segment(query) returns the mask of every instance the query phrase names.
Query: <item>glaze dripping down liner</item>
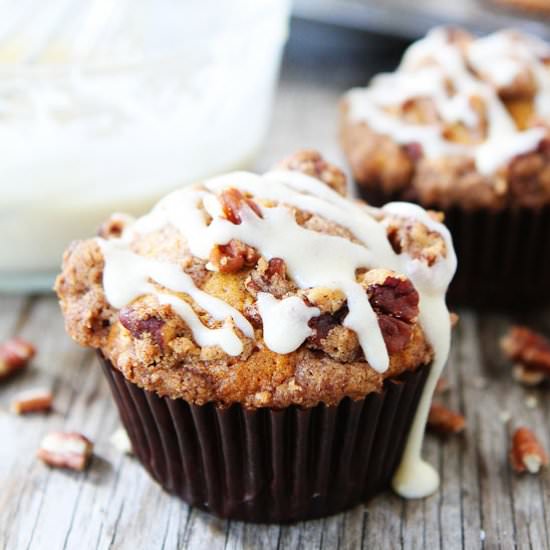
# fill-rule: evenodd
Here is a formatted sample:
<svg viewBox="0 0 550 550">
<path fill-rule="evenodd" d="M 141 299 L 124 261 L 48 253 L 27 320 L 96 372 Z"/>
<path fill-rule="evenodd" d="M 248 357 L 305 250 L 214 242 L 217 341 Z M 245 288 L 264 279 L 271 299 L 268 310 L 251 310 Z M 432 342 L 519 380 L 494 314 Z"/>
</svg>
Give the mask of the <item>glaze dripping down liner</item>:
<svg viewBox="0 0 550 550">
<path fill-rule="evenodd" d="M 191 404 L 182 399 L 170 399 L 142 389 L 130 382 L 99 353 L 99 358 L 136 456 L 150 474 L 164 489 L 191 504 L 219 516 L 254 522 L 291 522 L 331 515 L 363 502 L 389 487 L 392 476 L 398 465 L 430 367 L 423 366 L 386 381 L 380 393 L 371 393 L 359 400 L 343 399 L 338 406 L 329 407 L 323 404 L 304 409 L 294 406 L 279 410 L 267 408 L 247 409 L 238 404 L 225 408 L 218 408 L 212 403 L 201 406 Z"/>
</svg>

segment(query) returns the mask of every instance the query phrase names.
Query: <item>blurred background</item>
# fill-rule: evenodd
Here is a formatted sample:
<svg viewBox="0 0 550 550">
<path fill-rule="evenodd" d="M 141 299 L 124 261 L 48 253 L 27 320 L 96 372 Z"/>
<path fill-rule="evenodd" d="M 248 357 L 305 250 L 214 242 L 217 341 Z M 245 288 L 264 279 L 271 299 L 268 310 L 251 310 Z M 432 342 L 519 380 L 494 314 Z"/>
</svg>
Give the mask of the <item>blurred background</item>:
<svg viewBox="0 0 550 550">
<path fill-rule="evenodd" d="M 221 172 L 238 169 L 263 170 L 300 147 L 319 148 L 329 159 L 341 163 L 337 135 L 338 100 L 349 87 L 366 84 L 373 74 L 394 69 L 407 45 L 438 24 L 456 24 L 480 34 L 506 27 L 518 27 L 548 39 L 550 35 L 550 0 L 465 0 L 457 3 L 434 0 L 294 0 L 194 0 L 0 0 L 0 248 L 0 291 L 48 291 L 59 268 L 62 252 L 71 240 L 94 235 L 101 221 L 116 210 L 136 215 L 146 212 L 158 198 L 172 189 Z"/>
</svg>

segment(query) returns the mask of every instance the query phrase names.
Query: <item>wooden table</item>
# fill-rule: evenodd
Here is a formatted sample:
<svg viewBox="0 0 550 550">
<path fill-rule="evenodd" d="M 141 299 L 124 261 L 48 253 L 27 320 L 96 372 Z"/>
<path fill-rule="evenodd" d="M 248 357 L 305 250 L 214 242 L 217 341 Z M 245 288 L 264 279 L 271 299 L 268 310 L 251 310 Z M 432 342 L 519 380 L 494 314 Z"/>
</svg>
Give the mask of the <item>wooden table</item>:
<svg viewBox="0 0 550 550">
<path fill-rule="evenodd" d="M 54 297 L 0 296 L 0 341 L 17 333 L 35 343 L 40 351 L 29 370 L 0 385 L 0 549 L 136 549 L 299 548 L 440 549 L 469 548 L 550 548 L 550 470 L 538 476 L 518 476 L 511 471 L 506 460 L 511 429 L 522 422 L 535 429 L 546 448 L 550 450 L 550 389 L 546 388 L 526 390 L 511 380 L 510 367 L 501 357 L 497 340 L 513 319 L 504 315 L 479 315 L 462 310 L 446 375 L 452 387 L 444 401 L 467 416 L 468 426 L 464 436 L 443 440 L 428 435 L 424 455 L 439 468 L 442 481 L 440 491 L 426 500 L 404 501 L 389 492 L 364 505 L 334 517 L 288 526 L 258 526 L 216 519 L 165 494 L 147 475 L 133 458 L 120 453 L 108 440 L 119 424 L 114 405 L 93 353 L 76 347 L 66 335 Z M 336 72 L 337 61 L 319 57 L 305 65 L 296 64 L 291 55 L 277 99 L 274 122 L 268 142 L 257 163 L 261 170 L 300 146 L 318 147 L 334 160 L 340 160 L 336 139 L 335 105 L 341 92 L 354 78 L 335 76 L 328 87 L 323 63 Z M 35 459 L 35 452 L 43 435 L 54 428 L 81 431 L 95 442 L 95 456 L 89 470 L 81 474 L 49 469 Z M 55 410 L 49 415 L 20 418 L 8 413 L 10 398 L 21 389 L 38 385 L 51 386 L 55 394 Z M 550 315 L 539 313 L 516 319 L 550 332 Z"/>
</svg>

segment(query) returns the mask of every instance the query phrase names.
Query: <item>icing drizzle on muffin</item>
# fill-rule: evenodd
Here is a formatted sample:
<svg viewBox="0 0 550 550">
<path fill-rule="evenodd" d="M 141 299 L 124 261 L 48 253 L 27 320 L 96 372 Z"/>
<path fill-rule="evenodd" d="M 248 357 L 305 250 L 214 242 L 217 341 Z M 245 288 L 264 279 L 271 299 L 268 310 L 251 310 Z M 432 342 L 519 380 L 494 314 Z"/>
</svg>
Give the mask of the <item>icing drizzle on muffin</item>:
<svg viewBox="0 0 550 550">
<path fill-rule="evenodd" d="M 544 127 L 536 127 L 520 130 L 497 93 L 499 87 L 509 85 L 525 71 L 533 78 L 537 93 L 534 99 L 534 114 L 542 119 L 549 119 L 550 112 L 550 68 L 543 62 L 550 57 L 550 47 L 541 41 L 514 31 L 502 31 L 484 38 L 474 39 L 465 33 L 445 28 L 436 28 L 408 49 L 395 73 L 380 75 L 374 78 L 368 87 L 352 89 L 347 95 L 350 121 L 366 122 L 373 131 L 390 137 L 399 144 L 419 143 L 428 159 L 446 155 L 472 156 L 478 170 L 483 175 L 492 174 L 516 156 L 535 150 L 548 132 Z M 435 111 L 420 122 L 407 120 L 400 111 L 409 102 L 428 100 Z M 460 125 L 477 137 L 469 139 L 450 139 L 446 134 L 446 126 Z"/>
<path fill-rule="evenodd" d="M 437 473 L 421 460 L 422 437 L 433 389 L 447 358 L 450 342 L 450 322 L 444 294 L 457 266 L 449 231 L 419 206 L 406 203 L 390 203 L 380 210 L 346 199 L 317 179 L 297 172 L 281 170 L 260 176 L 244 172 L 230 173 L 169 194 L 148 214 L 125 229 L 120 238 L 98 239 L 104 258 L 103 285 L 106 298 L 111 305 L 120 309 L 142 294 L 153 294 L 161 304 L 168 304 L 189 326 L 199 345 L 219 345 L 228 355 L 238 356 L 244 348 L 238 334 L 253 338 L 253 329 L 249 322 L 237 309 L 199 289 L 177 264 L 144 257 L 131 251 L 130 243 L 135 238 L 170 225 L 180 230 L 194 256 L 207 260 L 215 249 L 237 241 L 253 249 L 266 260 L 282 258 L 290 277 L 301 289 L 321 287 L 344 293 L 348 311 L 342 324 L 355 332 L 367 361 L 377 372 L 384 372 L 389 366 L 389 354 L 377 318 L 364 287 L 357 282 L 357 271 L 378 268 L 390 269 L 409 278 L 419 294 L 419 321 L 434 351 L 435 358 L 394 483 L 395 489 L 404 496 L 416 497 L 431 493 L 438 485 Z M 309 322 L 320 314 L 320 310 L 295 297 L 279 300 L 270 294 L 259 292 L 257 298 L 258 312 L 263 324 L 265 345 L 277 353 L 288 353 L 298 348 L 312 332 Z M 445 244 L 445 253 L 430 263 L 393 248 L 388 238 L 386 223 L 389 216 L 416 220 L 441 236 Z M 313 231 L 297 224 L 295 210 L 316 214 L 350 232 L 352 239 Z M 208 328 L 182 295 L 189 295 L 210 317 L 223 322 L 223 327 Z M 222 196 L 229 192 L 244 199 L 228 210 Z M 210 261 L 210 270 L 221 269 Z"/>
</svg>

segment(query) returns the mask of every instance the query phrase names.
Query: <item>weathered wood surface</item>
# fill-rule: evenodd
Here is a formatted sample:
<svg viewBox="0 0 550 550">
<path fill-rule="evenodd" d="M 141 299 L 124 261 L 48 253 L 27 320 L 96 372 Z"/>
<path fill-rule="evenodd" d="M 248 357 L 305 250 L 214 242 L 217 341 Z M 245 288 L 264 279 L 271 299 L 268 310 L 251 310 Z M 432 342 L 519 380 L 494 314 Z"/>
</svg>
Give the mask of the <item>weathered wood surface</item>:
<svg viewBox="0 0 550 550">
<path fill-rule="evenodd" d="M 321 520 L 286 526 L 262 526 L 219 520 L 188 506 L 164 493 L 131 457 L 123 456 L 108 441 L 119 424 L 116 411 L 93 354 L 74 345 L 64 333 L 61 316 L 53 297 L 0 297 L 0 340 L 18 333 L 37 344 L 39 352 L 30 369 L 0 386 L 0 549 L 134 549 L 303 548 L 434 549 L 477 548 L 550 548 L 550 470 L 539 476 L 517 476 L 508 468 L 507 457 L 510 430 L 519 422 L 535 428 L 545 446 L 550 449 L 550 389 L 526 390 L 512 381 L 509 367 L 499 354 L 497 341 L 513 318 L 501 315 L 481 316 L 463 310 L 455 336 L 447 375 L 452 387 L 445 400 L 466 415 L 469 426 L 464 436 L 442 440 L 428 435 L 424 454 L 441 471 L 441 489 L 424 501 L 405 501 L 389 493 L 346 513 Z M 316 67 L 288 71 L 278 96 L 272 133 L 258 163 L 261 170 L 301 145 L 321 148 L 331 159 L 338 159 L 335 106 L 340 93 L 351 81 L 335 74 L 330 88 L 322 84 L 327 73 Z M 96 442 L 96 455 L 89 470 L 81 475 L 49 469 L 35 459 L 35 450 L 46 431 L 60 428 L 81 431 Z M 18 390 L 36 385 L 50 385 L 55 393 L 55 410 L 47 416 L 15 417 L 8 412 L 9 400 Z M 550 314 L 536 314 L 522 320 L 550 332 Z M 502 422 L 506 412 L 512 417 L 510 423 Z"/>
<path fill-rule="evenodd" d="M 133 458 L 124 456 L 110 444 L 109 438 L 120 422 L 93 354 L 74 346 L 64 334 L 56 302 L 52 297 L 30 298 L 4 297 L 0 299 L 0 339 L 17 333 L 38 344 L 39 354 L 29 370 L 2 384 L 0 391 L 0 549 L 164 548 L 360 548 L 480 548 L 485 537 L 485 547 L 548 549 L 550 517 L 550 472 L 537 476 L 518 476 L 510 471 L 506 458 L 511 426 L 521 422 L 534 427 L 546 446 L 550 448 L 550 415 L 547 389 L 525 390 L 511 380 L 508 364 L 500 358 L 496 341 L 511 320 L 502 316 L 478 316 L 462 310 L 447 376 L 451 384 L 446 401 L 466 414 L 469 426 L 465 436 L 442 440 L 428 435 L 425 455 L 438 466 L 442 477 L 441 490 L 425 501 L 404 501 L 391 494 L 382 495 L 367 505 L 327 519 L 288 526 L 259 526 L 220 520 L 193 509 L 164 493 L 144 472 Z M 80 430 L 96 442 L 96 455 L 89 470 L 81 475 L 49 469 L 35 459 L 34 453 L 44 432 L 57 428 Z M 55 411 L 45 416 L 16 417 L 7 412 L 10 399 L 18 390 L 35 385 L 49 385 L 55 392 Z M 550 331 L 548 317 L 540 315 L 529 321 Z M 503 421 L 506 412 L 512 416 L 509 424 Z"/>
</svg>

